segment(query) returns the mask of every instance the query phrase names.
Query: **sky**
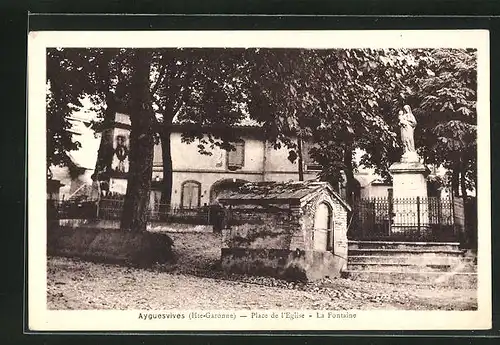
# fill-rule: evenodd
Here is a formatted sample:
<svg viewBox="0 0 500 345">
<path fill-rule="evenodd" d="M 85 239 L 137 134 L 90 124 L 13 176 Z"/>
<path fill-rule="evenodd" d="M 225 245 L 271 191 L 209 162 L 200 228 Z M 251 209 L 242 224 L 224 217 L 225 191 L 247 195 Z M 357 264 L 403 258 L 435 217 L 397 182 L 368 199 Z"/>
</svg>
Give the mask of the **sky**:
<svg viewBox="0 0 500 345">
<path fill-rule="evenodd" d="M 74 158 L 75 162 L 85 168 L 93 170 L 94 169 L 97 157 L 97 153 L 100 142 L 100 136 L 95 134 L 94 129 L 86 127 L 83 121 L 87 122 L 97 119 L 97 113 L 91 110 L 91 104 L 89 99 L 82 99 L 82 103 L 84 106 L 78 111 L 73 112 L 72 119 L 76 120 L 71 120 L 72 126 L 71 130 L 81 134 L 79 135 L 73 135 L 73 140 L 77 141 L 81 143 L 81 148 L 70 152 L 70 155 Z"/>
</svg>

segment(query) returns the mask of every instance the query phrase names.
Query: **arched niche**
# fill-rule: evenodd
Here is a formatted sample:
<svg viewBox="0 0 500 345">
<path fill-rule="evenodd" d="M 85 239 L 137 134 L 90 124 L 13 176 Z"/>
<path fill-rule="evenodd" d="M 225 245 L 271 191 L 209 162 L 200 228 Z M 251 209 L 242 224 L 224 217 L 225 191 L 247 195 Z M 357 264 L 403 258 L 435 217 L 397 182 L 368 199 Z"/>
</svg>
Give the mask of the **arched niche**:
<svg viewBox="0 0 500 345">
<path fill-rule="evenodd" d="M 331 204 L 325 201 L 320 201 L 317 205 L 314 212 L 314 241 L 313 246 L 315 251 L 329 251 L 333 250 L 333 209 Z"/>
</svg>

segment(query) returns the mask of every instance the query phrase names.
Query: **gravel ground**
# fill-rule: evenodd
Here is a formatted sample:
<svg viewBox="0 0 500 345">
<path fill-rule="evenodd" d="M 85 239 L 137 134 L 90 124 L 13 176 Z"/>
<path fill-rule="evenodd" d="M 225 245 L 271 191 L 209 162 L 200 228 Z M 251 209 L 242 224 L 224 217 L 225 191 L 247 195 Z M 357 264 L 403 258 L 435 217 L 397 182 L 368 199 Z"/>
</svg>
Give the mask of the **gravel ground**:
<svg viewBox="0 0 500 345">
<path fill-rule="evenodd" d="M 217 265 L 220 253 L 220 236 L 209 233 L 169 233 L 175 242 L 176 264 L 157 266 L 147 270 L 108 264 L 91 263 L 75 259 L 56 257 L 48 257 L 48 265 L 47 296 L 49 309 L 150 309 L 154 310 L 173 309 L 334 309 L 355 309 L 372 310 L 377 309 L 398 310 L 472 310 L 477 308 L 476 289 L 452 289 L 440 287 L 410 286 L 402 284 L 394 284 L 354 281 L 347 279 L 326 279 L 312 283 L 293 283 L 271 278 L 224 274 L 218 270 Z"/>
</svg>

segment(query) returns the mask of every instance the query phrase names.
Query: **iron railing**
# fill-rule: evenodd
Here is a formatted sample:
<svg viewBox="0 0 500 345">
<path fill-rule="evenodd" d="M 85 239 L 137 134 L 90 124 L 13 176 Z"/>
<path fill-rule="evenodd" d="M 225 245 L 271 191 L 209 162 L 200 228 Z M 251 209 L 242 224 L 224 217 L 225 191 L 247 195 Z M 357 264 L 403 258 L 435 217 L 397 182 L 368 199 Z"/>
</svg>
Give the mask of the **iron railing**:
<svg viewBox="0 0 500 345">
<path fill-rule="evenodd" d="M 124 203 L 123 199 L 113 198 L 115 199 L 102 199 L 98 201 L 92 200 L 78 201 L 68 200 L 70 201 L 51 202 L 49 209 L 53 209 L 52 214 L 59 219 L 80 219 L 103 220 L 115 220 L 120 221 Z M 212 224 L 214 214 L 209 207 L 191 208 L 184 208 L 178 205 L 173 205 L 156 203 L 154 206 L 148 205 L 147 214 L 148 222 L 183 223 L 187 224 L 204 225 Z"/>
<path fill-rule="evenodd" d="M 371 198 L 359 199 L 354 203 L 352 218 L 349 228 L 348 236 L 352 239 L 363 240 L 398 240 L 447 241 L 453 241 L 458 240 L 458 234 L 455 227 L 454 220 L 453 199 L 433 197 L 425 198 L 417 197 L 415 198 Z"/>
</svg>

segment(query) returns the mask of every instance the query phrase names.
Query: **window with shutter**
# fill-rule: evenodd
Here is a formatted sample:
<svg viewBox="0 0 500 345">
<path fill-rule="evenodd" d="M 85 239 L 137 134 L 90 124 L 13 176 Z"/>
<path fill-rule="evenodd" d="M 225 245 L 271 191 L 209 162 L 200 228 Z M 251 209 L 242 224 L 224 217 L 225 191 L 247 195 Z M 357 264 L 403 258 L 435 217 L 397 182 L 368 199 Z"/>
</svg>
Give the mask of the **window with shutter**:
<svg viewBox="0 0 500 345">
<path fill-rule="evenodd" d="M 227 166 L 229 170 L 234 170 L 241 169 L 244 165 L 244 148 L 245 144 L 243 140 L 232 144 L 234 146 L 234 150 L 228 151 L 227 154 Z"/>
<path fill-rule="evenodd" d="M 184 209 L 191 209 L 200 207 L 201 189 L 201 184 L 196 181 L 186 181 L 182 184 L 181 197 L 181 207 Z"/>
</svg>

